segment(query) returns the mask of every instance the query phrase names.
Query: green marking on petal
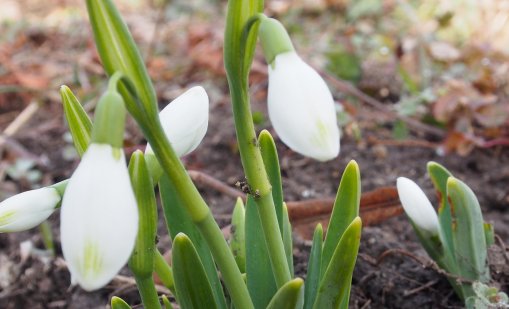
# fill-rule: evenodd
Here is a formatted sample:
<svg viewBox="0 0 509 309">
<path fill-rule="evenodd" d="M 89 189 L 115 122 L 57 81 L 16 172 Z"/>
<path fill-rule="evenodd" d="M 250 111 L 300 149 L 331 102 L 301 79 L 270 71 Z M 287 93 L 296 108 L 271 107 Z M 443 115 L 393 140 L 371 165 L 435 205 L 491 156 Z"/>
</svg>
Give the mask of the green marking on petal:
<svg viewBox="0 0 509 309">
<path fill-rule="evenodd" d="M 87 240 L 84 247 L 82 264 L 80 262 L 81 267 L 81 271 L 84 277 L 91 277 L 95 276 L 101 272 L 103 264 L 103 259 L 98 246 L 97 242 L 91 241 L 92 240 Z"/>
<path fill-rule="evenodd" d="M 0 215 L 0 227 L 12 223 L 14 217 L 16 213 L 16 211 L 12 210 L 11 211 L 7 211 Z"/>
<path fill-rule="evenodd" d="M 119 148 L 113 147 L 112 150 L 112 154 L 114 159 L 118 161 L 119 160 L 121 159 L 121 149 Z"/>
<path fill-rule="evenodd" d="M 327 125 L 320 119 L 316 119 L 316 133 L 314 137 L 313 141 L 317 147 L 326 147 L 328 144 L 329 129 Z"/>
</svg>

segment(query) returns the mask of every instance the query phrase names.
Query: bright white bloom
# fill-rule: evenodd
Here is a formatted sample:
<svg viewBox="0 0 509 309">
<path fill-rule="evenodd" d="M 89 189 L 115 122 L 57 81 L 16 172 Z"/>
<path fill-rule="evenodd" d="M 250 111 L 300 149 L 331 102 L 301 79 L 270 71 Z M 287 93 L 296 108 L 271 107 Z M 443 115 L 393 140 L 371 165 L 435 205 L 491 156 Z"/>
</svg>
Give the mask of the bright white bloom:
<svg viewBox="0 0 509 309">
<path fill-rule="evenodd" d="M 159 116 L 165 133 L 174 149 L 179 157 L 183 156 L 193 151 L 200 143 L 204 137 L 208 127 L 209 105 L 209 100 L 204 88 L 199 85 L 188 90 L 170 103 L 160 112 Z M 149 143 L 146 149 L 146 153 L 154 153 Z"/>
<path fill-rule="evenodd" d="M 436 212 L 423 191 L 416 183 L 409 179 L 404 177 L 399 177 L 397 180 L 397 188 L 400 200 L 405 211 L 409 218 L 420 228 L 437 235 L 439 228 L 439 224 Z"/>
<path fill-rule="evenodd" d="M 340 132 L 337 124 L 336 111 L 331 93 L 325 82 L 316 71 L 304 62 L 294 51 L 278 54 L 269 68 L 268 107 L 269 116 L 274 127 L 281 140 L 293 150 L 303 155 L 322 161 L 331 160 L 338 155 L 340 147 Z"/>
<path fill-rule="evenodd" d="M 64 257 L 68 264 L 73 284 L 77 283 L 87 291 L 95 290 L 107 284 L 127 262 L 134 247 L 138 226 L 138 211 L 125 160 L 123 150 L 106 144 L 96 144 L 92 143 L 84 154 L 81 162 L 70 179 L 63 199 L 61 213 L 61 238 Z"/>
<path fill-rule="evenodd" d="M 15 195 L 7 199 L 0 203 L 0 233 L 11 232 L 17 232 L 27 230 L 37 226 L 43 222 L 53 213 L 61 198 L 56 189 L 48 187 L 38 189 L 25 192 Z"/>
</svg>

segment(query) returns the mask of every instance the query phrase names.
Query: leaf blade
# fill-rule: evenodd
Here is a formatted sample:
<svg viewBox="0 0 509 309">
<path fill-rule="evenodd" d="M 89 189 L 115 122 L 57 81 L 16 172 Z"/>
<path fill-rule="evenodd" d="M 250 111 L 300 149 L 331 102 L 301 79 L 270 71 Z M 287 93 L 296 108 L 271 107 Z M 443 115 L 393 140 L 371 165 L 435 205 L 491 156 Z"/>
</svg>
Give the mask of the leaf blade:
<svg viewBox="0 0 509 309">
<path fill-rule="evenodd" d="M 183 308 L 218 308 L 215 301 L 211 286 L 204 268 L 199 256 L 190 238 L 180 232 L 173 240 L 172 261 L 173 259 L 173 269 L 175 280 L 175 287 L 179 304 Z"/>
</svg>

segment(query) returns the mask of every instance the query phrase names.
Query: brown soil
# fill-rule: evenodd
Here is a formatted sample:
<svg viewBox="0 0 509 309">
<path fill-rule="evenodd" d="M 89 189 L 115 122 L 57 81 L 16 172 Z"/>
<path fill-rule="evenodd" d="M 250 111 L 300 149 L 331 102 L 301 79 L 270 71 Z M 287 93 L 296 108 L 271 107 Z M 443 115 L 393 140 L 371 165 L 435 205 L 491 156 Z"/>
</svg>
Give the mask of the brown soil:
<svg viewBox="0 0 509 309">
<path fill-rule="evenodd" d="M 508 186 L 507 188 L 509 153 L 503 149 L 477 150 L 467 157 L 460 157 L 453 154 L 440 158 L 433 149 L 410 146 L 384 146 L 379 143 L 356 143 L 349 135 L 342 138 L 342 150 L 339 158 L 327 163 L 319 163 L 302 157 L 290 151 L 278 141 L 286 200 L 303 200 L 311 198 L 334 196 L 342 170 L 349 160 L 356 159 L 361 168 L 363 191 L 371 190 L 381 186 L 394 185 L 397 176 L 406 176 L 415 180 L 426 189 L 432 198 L 431 185 L 425 175 L 426 161 L 435 160 L 445 165 L 458 177 L 467 182 L 478 195 L 486 218 L 495 225 L 495 230 L 503 240 L 509 241 Z M 427 255 L 417 242 L 412 230 L 405 217 L 401 216 L 378 225 L 364 228 L 359 257 L 353 280 L 351 306 L 355 308 L 450 308 L 461 307 L 461 303 L 452 292 L 444 276 L 431 267 L 427 267 L 401 252 L 397 251 L 387 255 L 380 263 L 376 263 L 377 258 L 387 250 L 399 249 L 424 259 Z M 37 248 L 43 245 L 37 230 L 14 234 L 0 234 L 0 285 L 0 308 L 103 308 L 112 295 L 117 295 L 134 304 L 139 302 L 134 285 L 117 280 L 98 292 L 87 293 L 77 288 L 69 288 L 70 278 L 61 259 L 51 260 L 35 255 L 23 260 L 20 255 L 20 241 L 31 240 Z M 203 171 L 233 186 L 243 175 L 236 150 L 232 119 L 229 105 L 212 97 L 210 127 L 203 144 L 192 154 L 184 159 L 188 168 Z M 77 160 L 64 161 L 61 150 L 65 143 L 62 137 L 66 129 L 55 115 L 61 115 L 60 107 L 53 104 L 46 106 L 26 127 L 47 127 L 45 131 L 36 133 L 32 130 L 26 129 L 18 134 L 18 139 L 23 146 L 37 157 L 47 157 L 48 166 L 41 166 L 48 182 L 56 181 L 69 176 Z M 202 193 L 223 227 L 227 224 L 235 200 L 203 186 Z M 297 239 L 295 248 L 296 270 L 299 275 L 305 276 L 309 242 Z M 375 130 L 368 130 L 364 133 L 382 140 L 388 130 L 381 125 Z M 58 214 L 51 217 L 57 245 L 57 256 L 61 256 L 58 246 Z M 159 246 L 169 248 L 169 240 L 161 223 L 160 230 L 161 240 Z M 499 279 L 503 289 L 507 290 L 507 277 Z M 132 127 L 133 142 L 142 143 Z M 263 111 L 264 106 L 254 101 L 254 109 Z M 23 182 L 11 181 L 21 190 L 24 186 Z"/>
<path fill-rule="evenodd" d="M 289 150 L 276 138 L 280 157 L 285 200 L 292 201 L 334 196 L 343 169 L 350 160 L 354 159 L 360 164 L 363 191 L 394 185 L 398 176 L 405 176 L 414 180 L 425 189 L 435 205 L 436 200 L 426 173 L 426 162 L 433 160 L 445 165 L 454 175 L 467 183 L 478 196 L 486 220 L 494 224 L 496 232 L 504 242 L 509 242 L 509 153 L 506 148 L 476 149 L 467 156 L 452 154 L 440 157 L 427 141 L 437 142 L 429 136 L 418 134 L 410 135 L 410 142 L 394 142 L 391 131 L 393 123 L 381 113 L 362 106 L 355 117 L 364 135 L 358 142 L 350 132 L 343 134 L 340 157 L 327 163 L 320 163 L 303 157 Z M 453 293 L 444 276 L 424 262 L 428 257 L 417 241 L 405 216 L 399 216 L 376 226 L 364 226 L 359 257 L 353 279 L 351 308 L 456 308 L 463 306 Z M 50 259 L 37 252 L 22 258 L 20 243 L 30 240 L 36 248 L 42 248 L 43 244 L 37 229 L 17 234 L 0 234 L 0 308 L 105 308 L 112 295 L 120 296 L 131 304 L 140 304 L 136 289 L 129 279 L 130 273 L 124 269 L 120 277 L 98 292 L 88 293 L 78 288 L 70 288 L 70 277 L 61 256 L 59 237 L 59 217 L 57 213 L 51 217 L 56 245 L 57 259 Z M 234 187 L 235 182 L 244 178 L 238 154 L 226 83 L 221 71 L 221 52 L 217 37 L 212 36 L 208 41 L 214 43 L 209 54 L 214 54 L 214 72 L 210 64 L 197 63 L 197 59 L 187 60 L 189 50 L 173 50 L 152 60 L 152 72 L 160 98 L 174 98 L 183 88 L 198 83 L 203 84 L 211 99 L 211 112 L 209 129 L 204 141 L 195 152 L 183 159 L 189 169 L 202 171 Z M 6 148 L 0 163 L 0 174 L 19 157 L 36 160 L 36 169 L 42 172 L 42 178 L 38 183 L 47 185 L 69 177 L 78 161 L 76 156 L 69 158 L 67 149 L 72 145 L 67 141 L 61 106 L 56 91 L 48 91 L 41 109 L 13 138 L 14 144 Z M 68 60 L 63 53 L 51 54 L 60 48 L 62 40 L 51 40 L 57 33 L 51 33 L 36 39 L 44 41 L 41 48 L 31 45 L 31 37 L 18 43 L 22 48 L 13 43 L 18 58 L 43 62 L 53 57 L 61 57 L 67 72 L 58 72 L 53 77 L 59 83 L 71 84 L 74 77 L 69 69 L 86 61 L 85 75 L 90 75 L 92 82 L 83 92 L 90 95 L 102 88 L 98 80 L 104 80 L 91 41 L 88 26 L 82 22 L 70 29 L 81 29 L 68 37 L 65 53 L 84 55 L 82 60 Z M 199 187 L 222 228 L 228 224 L 235 199 L 206 187 Z M 0 97 L 0 130 L 4 130 L 33 95 L 10 93 Z M 265 98 L 266 79 L 260 66 L 260 60 L 256 71 L 258 78 L 253 88 L 253 109 L 266 115 Z M 297 275 L 305 277 L 309 243 L 296 237 L 295 256 Z M 30 189 L 31 183 L 24 178 L 16 179 L 7 176 L 0 184 L 0 194 L 5 195 Z M 134 123 L 130 120 L 126 141 L 127 150 L 132 150 L 145 142 Z M 494 277 L 504 291 L 508 292 L 508 261 L 503 258 Z M 168 46 L 188 46 L 192 41 L 170 34 L 160 42 L 172 41 Z M 165 250 L 170 249 L 170 240 L 160 219 L 159 233 L 160 237 L 159 246 Z M 256 131 L 267 128 L 274 133 L 266 120 Z M 211 35 L 206 29 L 213 27 L 206 23 L 205 35 Z M 73 90 L 79 91 L 80 87 L 74 85 Z M 427 143 L 414 143 L 415 139 Z M 168 89 L 169 79 L 173 88 Z M 81 100 L 86 95 L 79 93 Z"/>
</svg>

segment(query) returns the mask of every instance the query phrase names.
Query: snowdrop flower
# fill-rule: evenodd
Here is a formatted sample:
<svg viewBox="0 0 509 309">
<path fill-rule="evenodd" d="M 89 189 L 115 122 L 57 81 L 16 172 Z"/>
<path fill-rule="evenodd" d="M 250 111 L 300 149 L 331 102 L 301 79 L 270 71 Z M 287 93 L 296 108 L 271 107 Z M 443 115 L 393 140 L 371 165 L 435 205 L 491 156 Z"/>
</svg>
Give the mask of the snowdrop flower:
<svg viewBox="0 0 509 309">
<path fill-rule="evenodd" d="M 397 180 L 397 188 L 400 200 L 405 211 L 405 212 L 410 219 L 417 227 L 433 234 L 438 234 L 439 228 L 439 224 L 437 214 L 426 195 L 418 185 L 410 179 L 403 177 L 399 177 Z"/>
<path fill-rule="evenodd" d="M 68 183 L 62 203 L 61 216 L 61 236 L 63 255 L 68 264 L 73 284 L 78 284 L 86 290 L 91 291 L 100 288 L 109 282 L 127 262 L 134 247 L 138 228 L 138 211 L 125 160 L 123 149 L 121 148 L 125 117 L 125 111 L 122 98 L 115 92 L 110 91 L 103 95 L 96 110 L 95 124 L 92 136 L 92 142 L 84 154 L 80 163 Z"/>
<path fill-rule="evenodd" d="M 324 81 L 318 73 L 301 59 L 296 53 L 285 29 L 277 20 L 266 18 L 262 18 L 259 32 L 265 55 L 269 66 L 268 107 L 269 117 L 280 139 L 293 150 L 303 155 L 322 161 L 331 160 L 338 155 L 340 147 L 340 136 L 332 94 Z"/>
<path fill-rule="evenodd" d="M 174 100 L 163 109 L 159 115 L 164 131 L 168 138 L 172 146 L 179 157 L 184 156 L 196 149 L 204 137 L 206 133 L 208 125 L 209 105 L 209 100 L 204 88 L 199 85 L 188 90 Z M 148 144 L 145 153 L 154 154 L 150 144 Z"/>
<path fill-rule="evenodd" d="M 13 196 L 0 203 L 0 233 L 13 232 L 17 232 L 27 230 L 37 226 L 46 220 L 54 211 L 60 202 L 61 198 L 57 190 L 51 187 L 46 187 L 38 189 L 24 192 Z"/>
</svg>

